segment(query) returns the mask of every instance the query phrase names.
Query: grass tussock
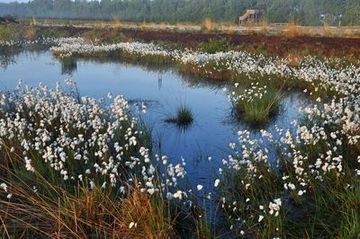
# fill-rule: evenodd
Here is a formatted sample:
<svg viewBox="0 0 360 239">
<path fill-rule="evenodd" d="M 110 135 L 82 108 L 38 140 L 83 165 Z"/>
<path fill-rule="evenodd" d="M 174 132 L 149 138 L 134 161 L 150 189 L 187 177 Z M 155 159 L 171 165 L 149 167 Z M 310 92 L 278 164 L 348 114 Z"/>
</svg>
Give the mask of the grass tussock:
<svg viewBox="0 0 360 239">
<path fill-rule="evenodd" d="M 232 96 L 232 101 L 234 109 L 235 116 L 239 119 L 253 126 L 260 126 L 265 124 L 279 111 L 282 97 L 283 93 L 279 90 L 265 86 L 259 86 L 259 84 L 252 84 L 249 88 L 244 89 L 237 87 L 234 88 Z"/>
<path fill-rule="evenodd" d="M 255 126 L 260 125 L 262 125 L 268 122 L 269 122 L 270 118 L 275 115 L 279 108 L 279 96 L 275 95 L 274 97 L 265 97 L 260 100 L 254 102 L 248 103 L 241 103 L 236 106 L 237 115 L 239 115 L 239 118 L 250 124 Z"/>
<path fill-rule="evenodd" d="M 112 26 L 116 31 L 120 31 L 121 29 L 122 24 L 120 18 L 115 18 L 112 22 Z"/>
<path fill-rule="evenodd" d="M 26 39 L 31 40 L 35 40 L 37 37 L 37 30 L 35 26 L 36 25 L 31 25 L 30 27 L 25 30 L 25 35 L 24 35 Z"/>
<path fill-rule="evenodd" d="M 298 24 L 293 20 L 289 22 L 284 30 L 285 36 L 293 38 L 293 37 L 297 37 L 301 35 L 301 32 Z"/>
<path fill-rule="evenodd" d="M 215 30 L 216 24 L 210 19 L 212 18 L 206 17 L 202 23 L 201 28 L 202 30 L 207 31 L 211 31 Z"/>
<path fill-rule="evenodd" d="M 122 214 L 123 226 L 128 229 L 133 222 L 135 231 L 128 230 L 127 234 L 131 238 L 170 238 L 174 237 L 174 227 L 173 229 L 174 221 L 168 216 L 168 212 L 166 209 L 165 203 L 162 198 L 157 197 L 151 198 L 147 195 L 143 193 L 138 189 L 134 189 L 136 190 L 132 190 L 127 198 L 123 200 L 122 205 Z"/>
<path fill-rule="evenodd" d="M 269 24 L 266 18 L 263 18 L 260 22 L 260 33 L 265 35 L 268 34 L 269 30 Z"/>
<path fill-rule="evenodd" d="M 37 21 L 35 17 L 33 16 L 31 20 L 30 26 L 31 25 L 32 26 L 36 26 L 37 25 Z"/>
<path fill-rule="evenodd" d="M 189 127 L 192 124 L 193 120 L 194 120 L 192 111 L 187 106 L 183 105 L 177 108 L 175 116 L 170 117 L 164 120 L 168 123 L 173 123 L 180 127 L 185 128 Z"/>
</svg>

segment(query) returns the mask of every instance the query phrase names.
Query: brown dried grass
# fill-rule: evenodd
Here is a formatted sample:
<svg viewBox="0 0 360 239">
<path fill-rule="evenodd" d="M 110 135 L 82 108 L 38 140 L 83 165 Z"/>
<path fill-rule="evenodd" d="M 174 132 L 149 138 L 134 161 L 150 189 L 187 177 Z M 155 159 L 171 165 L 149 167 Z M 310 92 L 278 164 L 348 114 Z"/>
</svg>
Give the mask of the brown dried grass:
<svg viewBox="0 0 360 239">
<path fill-rule="evenodd" d="M 214 30 L 216 25 L 211 19 L 212 18 L 206 17 L 202 23 L 202 29 L 204 29 L 206 31 L 212 31 Z"/>
<path fill-rule="evenodd" d="M 122 26 L 122 22 L 121 22 L 120 18 L 115 18 L 112 22 L 112 26 L 116 31 L 120 31 Z"/>
<path fill-rule="evenodd" d="M 296 37 L 300 35 L 301 34 L 298 24 L 294 21 L 290 21 L 287 25 L 284 31 L 285 31 L 285 35 L 288 37 Z"/>
<path fill-rule="evenodd" d="M 260 32 L 263 34 L 267 34 L 269 31 L 269 24 L 267 20 L 268 19 L 263 18 L 260 23 Z"/>
<path fill-rule="evenodd" d="M 3 192 L 0 192 L 0 238 L 72 238 L 76 239 L 93 238 L 113 238 L 117 239 L 124 238 L 157 238 L 162 239 L 169 238 L 173 238 L 174 234 L 171 221 L 165 212 L 164 203 L 163 199 L 159 198 L 149 197 L 147 193 L 142 193 L 139 188 L 128 188 L 125 199 L 116 198 L 108 191 L 99 188 L 95 188 L 91 191 L 80 187 L 76 196 L 68 192 L 49 184 L 44 178 L 39 179 L 49 189 L 46 194 L 38 193 L 34 193 L 30 185 L 26 185 L 24 182 L 14 183 L 6 182 L 9 186 L 8 192 L 13 195 L 11 200 L 7 200 Z M 130 223 L 136 224 L 130 228 Z"/>
</svg>

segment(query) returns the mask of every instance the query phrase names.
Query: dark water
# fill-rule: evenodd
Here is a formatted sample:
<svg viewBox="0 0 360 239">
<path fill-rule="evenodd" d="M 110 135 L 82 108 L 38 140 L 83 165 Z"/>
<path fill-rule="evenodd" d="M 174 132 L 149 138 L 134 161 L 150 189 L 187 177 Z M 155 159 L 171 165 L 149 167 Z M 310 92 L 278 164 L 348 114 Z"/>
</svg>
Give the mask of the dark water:
<svg viewBox="0 0 360 239">
<path fill-rule="evenodd" d="M 229 154 L 229 142 L 236 142 L 236 134 L 238 130 L 252 129 L 245 124 L 231 120 L 231 106 L 223 89 L 226 85 L 216 84 L 205 81 L 198 82 L 194 79 L 182 76 L 172 67 L 149 67 L 112 61 L 99 62 L 86 60 L 77 60 L 65 62 L 61 62 L 53 57 L 49 51 L 20 51 L 10 57 L 3 55 L 0 68 L 0 90 L 11 90 L 15 88 L 19 80 L 31 86 L 36 86 L 41 82 L 50 87 L 54 87 L 57 81 L 71 79 L 76 82 L 81 95 L 91 96 L 96 98 L 105 97 L 109 91 L 114 95 L 122 94 L 131 102 L 145 101 L 147 108 L 147 114 L 140 116 L 151 130 L 154 141 L 154 146 L 157 151 L 169 156 L 172 162 L 180 162 L 181 158 L 185 158 L 189 181 L 195 188 L 197 184 L 209 185 L 213 183 L 214 173 L 221 164 L 221 160 Z M 291 93 L 284 98 L 281 111 L 276 117 L 265 129 L 272 131 L 276 125 L 282 128 L 289 128 L 292 120 L 300 118 L 299 108 L 306 100 L 299 93 Z M 164 119 L 174 114 L 179 105 L 187 105 L 194 114 L 194 123 L 186 130 L 179 129 L 176 125 L 165 123 Z M 254 135 L 258 135 L 257 130 L 253 130 Z M 213 157 L 210 163 L 207 156 Z"/>
</svg>

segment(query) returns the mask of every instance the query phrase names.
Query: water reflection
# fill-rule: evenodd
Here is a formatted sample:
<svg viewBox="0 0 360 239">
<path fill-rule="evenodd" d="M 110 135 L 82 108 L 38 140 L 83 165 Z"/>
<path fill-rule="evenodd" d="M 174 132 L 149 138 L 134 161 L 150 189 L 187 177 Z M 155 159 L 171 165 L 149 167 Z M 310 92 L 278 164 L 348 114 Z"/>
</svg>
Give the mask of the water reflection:
<svg viewBox="0 0 360 239">
<path fill-rule="evenodd" d="M 162 76 L 163 75 L 159 74 L 158 83 L 158 89 L 160 92 L 162 85 Z"/>
<path fill-rule="evenodd" d="M 43 52 L 48 50 L 48 46 L 39 44 L 33 44 L 35 45 L 27 46 L 4 46 L 0 45 L 0 68 L 5 69 L 9 66 L 13 64 L 16 64 L 16 59 L 19 55 L 24 53 L 25 52 L 32 55 L 36 56 L 38 53 Z"/>
<path fill-rule="evenodd" d="M 248 125 L 231 119 L 231 106 L 223 89 L 228 83 L 215 81 L 206 81 L 200 78 L 196 78 L 179 74 L 175 67 L 167 65 L 145 65 L 134 62 L 124 62 L 119 59 L 110 58 L 94 59 L 78 59 L 72 58 L 61 60 L 54 58 L 50 52 L 42 49 L 35 50 L 11 49 L 6 50 L 8 59 L 2 69 L 0 80 L 0 89 L 14 89 L 19 79 L 32 86 L 36 86 L 41 82 L 50 87 L 55 87 L 56 81 L 71 78 L 77 83 L 80 94 L 98 98 L 106 96 L 109 91 L 114 95 L 124 95 L 132 104 L 145 102 L 147 109 L 147 115 L 138 115 L 134 112 L 135 116 L 140 118 L 151 131 L 154 142 L 154 150 L 159 153 L 167 154 L 174 163 L 180 162 L 183 157 L 186 161 L 189 180 L 195 184 L 212 185 L 214 173 L 221 163 L 221 159 L 227 156 L 229 142 L 236 142 L 238 130 L 250 129 Z M 276 127 L 285 128 L 290 127 L 292 121 L 300 116 L 298 109 L 307 101 L 301 94 L 290 93 L 284 97 L 281 112 L 265 127 L 269 131 L 274 132 Z M 173 115 L 177 108 L 185 103 L 193 113 L 194 123 L 184 131 L 179 130 L 176 125 L 163 122 L 169 115 Z M 259 130 L 253 130 L 253 135 L 259 138 Z M 211 156 L 211 162 L 207 159 Z"/>
<path fill-rule="evenodd" d="M 77 59 L 70 57 L 68 57 L 60 60 L 61 64 L 61 74 L 64 75 L 73 75 L 73 74 L 77 69 Z"/>
<path fill-rule="evenodd" d="M 19 53 L 15 48 L 7 47 L 0 47 L 0 65 L 2 69 L 6 69 L 9 65 L 17 63 L 15 61 L 15 59 L 17 54 L 19 54 Z"/>
</svg>

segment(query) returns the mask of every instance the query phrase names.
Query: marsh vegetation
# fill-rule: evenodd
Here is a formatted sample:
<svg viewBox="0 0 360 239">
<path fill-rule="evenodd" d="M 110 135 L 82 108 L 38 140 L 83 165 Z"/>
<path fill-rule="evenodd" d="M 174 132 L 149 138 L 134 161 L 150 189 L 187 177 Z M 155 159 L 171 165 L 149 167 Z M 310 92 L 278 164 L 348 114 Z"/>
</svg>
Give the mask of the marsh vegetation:
<svg viewBox="0 0 360 239">
<path fill-rule="evenodd" d="M 177 125 L 180 128 L 186 129 L 187 128 L 191 125 L 194 119 L 193 114 L 190 108 L 189 108 L 185 105 L 180 105 L 176 110 L 176 114 L 165 119 L 165 122 L 169 123 L 173 123 Z"/>
<path fill-rule="evenodd" d="M 253 126 L 262 126 L 267 123 L 268 123 L 271 118 L 277 114 L 280 109 L 281 105 L 281 98 L 283 97 L 283 93 L 279 90 L 272 87 L 266 87 L 268 85 L 260 86 L 258 81 L 257 83 L 253 83 L 247 88 L 243 89 L 239 89 L 239 83 L 235 83 L 233 88 L 229 96 L 234 108 L 234 113 L 237 118 L 244 121 Z"/>
<path fill-rule="evenodd" d="M 95 32 L 88 32 L 87 38 L 80 37 L 11 41 L 5 39 L 0 42 L 2 51 L 8 55 L 3 68 L 2 89 L 0 95 L 0 236 L 6 238 L 18 237 L 29 238 L 174 238 L 178 237 L 213 238 L 357 238 L 360 234 L 359 222 L 360 146 L 359 66 L 340 59 L 322 59 L 310 56 L 296 60 L 270 56 L 238 50 L 224 40 L 211 41 L 196 48 L 188 49 L 177 45 L 131 41 L 124 38 L 104 41 Z M 32 55 L 22 49 L 31 49 L 40 43 L 47 49 Z M 186 129 L 179 135 L 174 134 L 177 128 Z M 16 86 L 19 73 L 24 82 Z M 39 74 L 29 75 L 35 68 Z M 56 83 L 60 77 L 67 80 Z M 235 114 L 236 120 L 228 119 Z M 164 112 L 174 112 L 169 116 Z"/>
</svg>

